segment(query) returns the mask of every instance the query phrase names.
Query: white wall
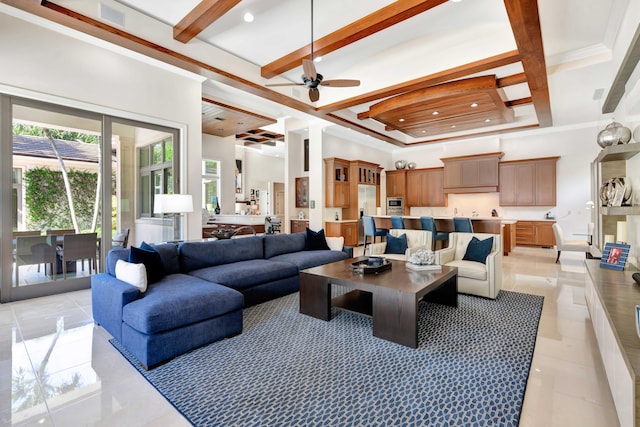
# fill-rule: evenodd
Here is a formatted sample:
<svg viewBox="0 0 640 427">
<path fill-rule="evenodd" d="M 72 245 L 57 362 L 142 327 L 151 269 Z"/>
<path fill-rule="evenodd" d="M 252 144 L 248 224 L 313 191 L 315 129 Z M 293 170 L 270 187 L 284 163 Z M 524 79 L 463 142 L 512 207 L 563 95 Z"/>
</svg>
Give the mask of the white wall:
<svg viewBox="0 0 640 427">
<path fill-rule="evenodd" d="M 185 167 L 201 158 L 201 81 L 183 71 L 174 73 L 134 59 L 14 17 L 4 13 L 13 10 L 0 4 L 0 55 L 2 62 L 0 69 L 0 91 L 55 103 L 183 129 L 183 165 L 185 171 L 183 191 L 194 195 L 194 205 L 200 206 L 200 169 Z M 201 237 L 200 215 L 198 211 L 188 216 L 187 238 Z M 145 238 L 144 228 L 151 225 L 154 221 L 146 221 L 137 225 L 136 240 Z"/>
<path fill-rule="evenodd" d="M 236 157 L 235 136 L 225 137 L 219 137 L 202 133 L 202 158 L 217 160 L 221 162 L 221 167 L 222 175 L 220 178 L 221 197 L 220 202 L 221 214 L 235 214 L 235 161 Z M 201 171 L 199 166 L 197 171 Z M 197 206 L 201 208 L 201 203 Z M 243 162 L 243 170 L 245 166 Z"/>
</svg>

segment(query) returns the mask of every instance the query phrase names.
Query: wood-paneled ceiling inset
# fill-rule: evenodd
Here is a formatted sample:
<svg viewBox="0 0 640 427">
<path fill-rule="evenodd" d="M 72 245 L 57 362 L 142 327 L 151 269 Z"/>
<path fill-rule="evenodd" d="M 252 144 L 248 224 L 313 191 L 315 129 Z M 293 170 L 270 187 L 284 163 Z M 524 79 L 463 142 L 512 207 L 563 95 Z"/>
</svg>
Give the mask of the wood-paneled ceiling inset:
<svg viewBox="0 0 640 427">
<path fill-rule="evenodd" d="M 245 146 L 260 144 L 271 146 L 275 146 L 277 141 L 284 141 L 284 135 L 275 132 L 269 131 L 262 129 L 253 129 L 236 135 L 236 139 L 243 141 Z"/>
<path fill-rule="evenodd" d="M 202 98 L 202 132 L 206 134 L 222 137 L 226 137 L 238 134 L 252 129 L 276 123 L 276 119 L 271 118 L 253 113 L 205 98 Z"/>
<path fill-rule="evenodd" d="M 370 118 L 385 124 L 387 130 L 396 130 L 417 138 L 429 135 L 439 134 L 509 123 L 515 121 L 513 110 L 506 107 L 505 102 L 499 90 L 495 74 L 450 82 L 396 96 L 371 106 L 369 110 L 358 115 L 359 118 Z"/>
</svg>

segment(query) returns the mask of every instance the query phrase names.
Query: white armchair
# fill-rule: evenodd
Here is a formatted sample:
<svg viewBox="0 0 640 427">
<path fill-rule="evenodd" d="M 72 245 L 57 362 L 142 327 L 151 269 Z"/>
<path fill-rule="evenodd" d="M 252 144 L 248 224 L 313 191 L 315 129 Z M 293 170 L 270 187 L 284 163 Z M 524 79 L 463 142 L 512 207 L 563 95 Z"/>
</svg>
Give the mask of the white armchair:
<svg viewBox="0 0 640 427">
<path fill-rule="evenodd" d="M 432 246 L 432 235 L 431 231 L 425 230 L 403 229 L 392 229 L 388 231 L 392 236 L 397 237 L 403 234 L 406 234 L 407 240 L 407 252 L 404 254 L 385 254 L 386 242 L 374 243 L 370 245 L 370 256 L 383 256 L 386 258 L 400 260 L 406 260 L 408 255 L 409 255 L 419 248 L 431 250 Z"/>
<path fill-rule="evenodd" d="M 454 232 L 449 234 L 449 247 L 436 251 L 436 262 L 441 265 L 445 265 L 458 268 L 458 292 L 475 295 L 495 299 L 500 291 L 502 283 L 502 244 L 500 235 L 481 233 L 458 233 Z M 485 263 L 463 259 L 470 241 L 475 237 L 481 241 L 493 236 L 493 245 Z"/>
</svg>

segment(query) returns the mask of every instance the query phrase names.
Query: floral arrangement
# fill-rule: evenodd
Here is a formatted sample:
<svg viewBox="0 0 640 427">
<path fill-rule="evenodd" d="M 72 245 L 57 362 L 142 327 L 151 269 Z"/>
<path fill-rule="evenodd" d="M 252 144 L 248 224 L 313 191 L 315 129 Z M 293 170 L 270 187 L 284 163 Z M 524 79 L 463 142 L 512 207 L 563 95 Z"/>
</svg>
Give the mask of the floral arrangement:
<svg viewBox="0 0 640 427">
<path fill-rule="evenodd" d="M 433 251 L 425 249 L 417 249 L 409 258 L 410 263 L 418 265 L 433 265 L 435 262 L 435 255 Z"/>
</svg>

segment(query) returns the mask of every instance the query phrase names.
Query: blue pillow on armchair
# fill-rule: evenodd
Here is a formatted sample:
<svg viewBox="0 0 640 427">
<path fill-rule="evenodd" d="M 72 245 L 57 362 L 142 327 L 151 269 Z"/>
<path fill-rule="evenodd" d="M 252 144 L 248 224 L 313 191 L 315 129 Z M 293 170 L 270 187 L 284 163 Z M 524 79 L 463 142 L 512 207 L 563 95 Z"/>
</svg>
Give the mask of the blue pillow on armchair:
<svg viewBox="0 0 640 427">
<path fill-rule="evenodd" d="M 143 242 L 139 248 L 132 246 L 130 247 L 129 263 L 140 263 L 144 264 L 147 275 L 147 281 L 149 285 L 160 280 L 164 275 L 164 267 L 162 259 L 158 251 L 147 243 Z"/>
<path fill-rule="evenodd" d="M 481 241 L 475 235 L 469 243 L 463 259 L 464 260 L 474 261 L 486 264 L 486 258 L 491 252 L 493 245 L 493 237 L 491 237 Z"/>
<path fill-rule="evenodd" d="M 396 237 L 388 233 L 386 236 L 387 242 L 386 240 L 385 254 L 405 254 L 408 246 L 406 234 L 401 234 L 400 236 Z"/>
</svg>

